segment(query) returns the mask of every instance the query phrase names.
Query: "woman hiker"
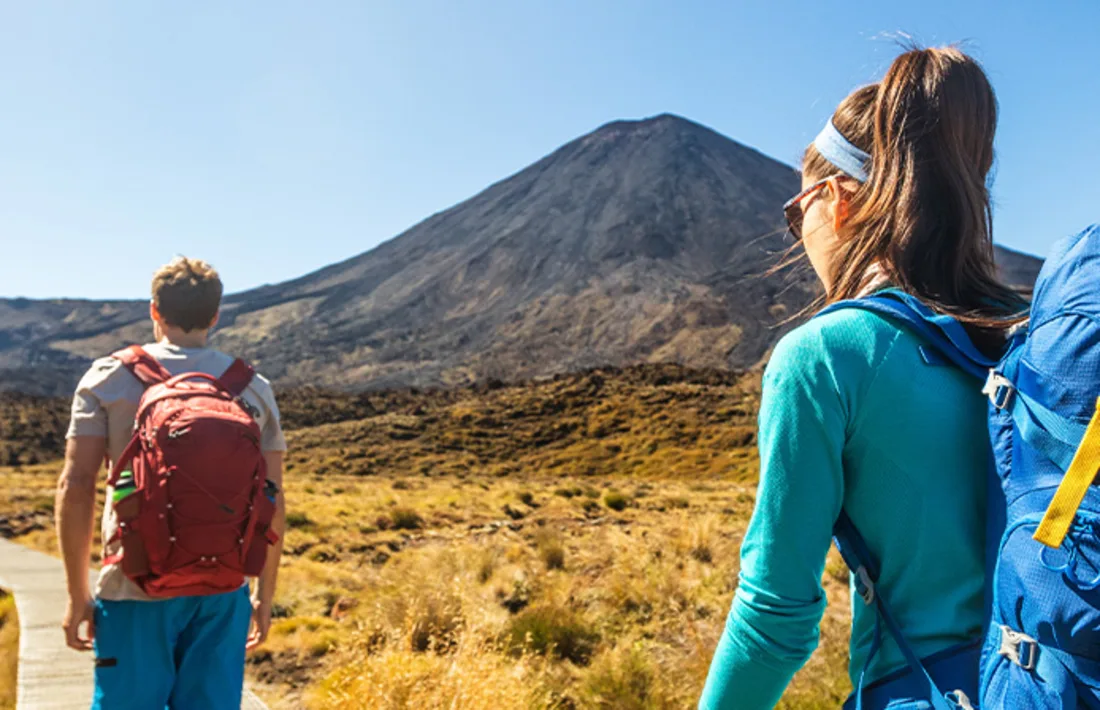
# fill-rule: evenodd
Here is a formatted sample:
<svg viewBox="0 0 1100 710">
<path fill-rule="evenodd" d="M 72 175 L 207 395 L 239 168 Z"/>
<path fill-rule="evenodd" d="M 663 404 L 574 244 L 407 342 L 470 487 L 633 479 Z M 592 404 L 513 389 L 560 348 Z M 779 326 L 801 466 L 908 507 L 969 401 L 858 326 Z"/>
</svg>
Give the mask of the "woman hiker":
<svg viewBox="0 0 1100 710">
<path fill-rule="evenodd" d="M 985 492 L 989 442 L 985 428 L 987 400 L 961 370 L 929 364 L 922 342 L 904 327 L 865 310 L 845 308 L 814 318 L 781 339 L 766 369 L 759 423 L 761 474 L 755 511 L 743 542 L 739 585 L 698 707 L 708 709 L 754 710 L 775 707 L 789 682 L 815 649 L 826 601 L 821 582 L 834 525 L 843 511 L 860 531 L 880 569 L 878 584 L 916 655 L 951 668 L 974 699 L 983 626 Z M 897 58 L 879 83 L 857 89 L 843 101 L 803 157 L 803 190 L 785 207 L 789 226 L 823 285 L 826 304 L 856 298 L 890 286 L 913 295 L 935 311 L 958 319 L 978 346 L 995 355 L 1023 305 L 1015 293 L 998 279 L 994 258 L 987 179 L 992 165 L 997 106 L 994 93 L 979 63 L 956 48 L 909 50 Z M 866 708 L 917 708 L 918 691 L 899 647 L 888 638 L 876 649 L 876 609 L 854 597 L 849 672 Z"/>
</svg>

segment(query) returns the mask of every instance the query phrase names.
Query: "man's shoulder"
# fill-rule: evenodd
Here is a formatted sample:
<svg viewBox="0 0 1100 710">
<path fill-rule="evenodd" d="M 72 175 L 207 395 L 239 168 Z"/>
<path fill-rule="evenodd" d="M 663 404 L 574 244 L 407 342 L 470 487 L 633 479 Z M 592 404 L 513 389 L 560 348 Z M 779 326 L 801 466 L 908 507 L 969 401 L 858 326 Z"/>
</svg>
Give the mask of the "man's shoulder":
<svg viewBox="0 0 1100 710">
<path fill-rule="evenodd" d="M 258 372 L 254 372 L 253 378 L 248 387 L 253 390 L 258 397 L 260 397 L 269 408 L 276 408 L 276 403 L 273 386 L 269 380 Z"/>
<path fill-rule="evenodd" d="M 126 372 L 123 363 L 112 354 L 94 360 L 81 379 L 79 389 L 95 389 L 117 378 L 121 372 Z"/>
<path fill-rule="evenodd" d="M 269 379 L 253 368 L 253 376 L 248 386 L 256 396 L 260 397 L 266 404 L 273 404 L 275 399 L 273 387 Z M 213 348 L 207 348 L 202 351 L 203 358 L 207 358 L 207 362 L 215 363 L 216 368 L 222 371 L 228 368 L 239 359 L 252 366 L 247 359 L 228 354 Z M 216 375 L 220 373 L 210 373 Z"/>
<path fill-rule="evenodd" d="M 253 379 L 251 385 L 264 392 L 273 392 L 273 387 L 269 379 L 260 373 L 254 371 Z"/>
</svg>

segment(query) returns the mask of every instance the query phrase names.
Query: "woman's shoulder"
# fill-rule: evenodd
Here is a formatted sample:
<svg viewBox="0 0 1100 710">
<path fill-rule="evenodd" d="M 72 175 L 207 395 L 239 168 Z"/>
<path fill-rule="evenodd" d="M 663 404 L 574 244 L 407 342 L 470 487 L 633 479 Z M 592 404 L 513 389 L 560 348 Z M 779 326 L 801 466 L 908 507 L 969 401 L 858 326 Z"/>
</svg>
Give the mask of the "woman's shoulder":
<svg viewBox="0 0 1100 710">
<path fill-rule="evenodd" d="M 786 334 L 775 347 L 769 366 L 778 363 L 786 365 L 805 365 L 817 362 L 841 363 L 850 362 L 872 365 L 882 357 L 903 332 L 898 326 L 876 314 L 857 308 L 846 308 L 817 316 Z"/>
</svg>

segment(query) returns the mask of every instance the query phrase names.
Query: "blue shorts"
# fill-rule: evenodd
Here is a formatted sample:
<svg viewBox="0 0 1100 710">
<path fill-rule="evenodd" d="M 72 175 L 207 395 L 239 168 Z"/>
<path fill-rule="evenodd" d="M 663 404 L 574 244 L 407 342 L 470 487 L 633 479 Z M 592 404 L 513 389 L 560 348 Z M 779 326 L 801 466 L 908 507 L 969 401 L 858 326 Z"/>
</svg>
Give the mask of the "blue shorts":
<svg viewBox="0 0 1100 710">
<path fill-rule="evenodd" d="M 239 710 L 243 686 L 246 641 L 251 619 L 251 606 L 247 586 L 237 591 L 218 595 L 182 597 L 157 601 L 97 601 L 95 617 L 95 688 L 91 710 Z"/>
</svg>

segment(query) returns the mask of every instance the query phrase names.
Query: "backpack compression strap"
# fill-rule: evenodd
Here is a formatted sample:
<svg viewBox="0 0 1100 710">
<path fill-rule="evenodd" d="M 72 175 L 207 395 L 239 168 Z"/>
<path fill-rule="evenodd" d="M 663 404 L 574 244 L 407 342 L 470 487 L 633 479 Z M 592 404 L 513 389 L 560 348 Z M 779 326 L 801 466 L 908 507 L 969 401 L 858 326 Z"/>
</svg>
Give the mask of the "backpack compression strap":
<svg viewBox="0 0 1100 710">
<path fill-rule="evenodd" d="M 244 361 L 238 357 L 221 376 L 218 380 L 221 386 L 237 397 L 241 395 L 254 378 L 254 369 Z"/>
<path fill-rule="evenodd" d="M 143 387 L 147 388 L 170 379 L 171 375 L 157 360 L 150 355 L 139 345 L 134 345 L 117 352 L 111 356 L 117 359 L 142 383 Z"/>
<path fill-rule="evenodd" d="M 1100 401 L 1098 401 L 1095 413 L 1082 436 L 1063 478 L 1033 537 L 1037 541 L 1052 548 L 1060 548 L 1085 496 L 1093 484 L 1100 466 Z"/>
</svg>

